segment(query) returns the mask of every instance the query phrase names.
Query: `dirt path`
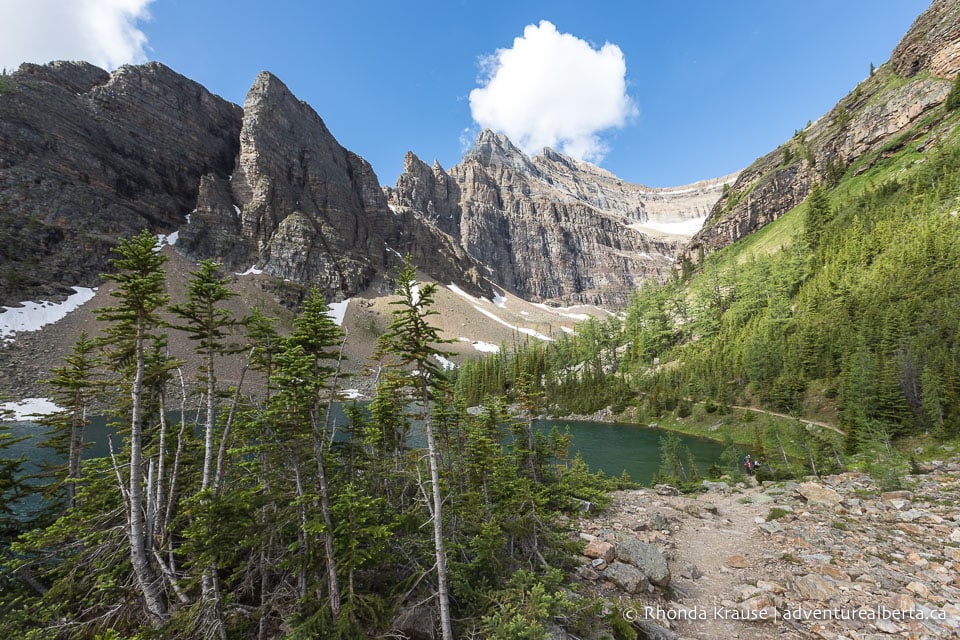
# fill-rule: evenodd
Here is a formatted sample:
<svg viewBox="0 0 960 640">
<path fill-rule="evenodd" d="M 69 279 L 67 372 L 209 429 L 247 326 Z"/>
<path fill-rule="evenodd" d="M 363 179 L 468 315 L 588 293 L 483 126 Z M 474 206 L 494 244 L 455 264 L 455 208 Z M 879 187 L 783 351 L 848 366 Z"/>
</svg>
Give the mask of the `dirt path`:
<svg viewBox="0 0 960 640">
<path fill-rule="evenodd" d="M 665 486 L 612 493 L 609 508 L 577 520 L 581 537 L 594 546 L 586 548 L 579 576 L 594 594 L 617 603 L 625 618 L 657 640 L 767 639 L 914 638 L 960 638 L 960 457 L 919 464 L 917 474 L 902 477 L 902 489 L 885 491 L 868 475 L 854 471 L 797 482 L 767 483 L 763 486 L 704 482 L 704 494 L 677 496 L 675 488 Z M 625 562 L 642 571 L 651 582 L 624 581 L 632 572 Z M 600 561 L 598 553 L 606 545 L 616 551 Z M 667 584 L 658 568 L 668 564 Z M 953 445 L 943 445 L 943 453 L 955 452 Z M 633 552 L 639 547 L 647 550 L 642 556 Z"/>
<path fill-rule="evenodd" d="M 670 626 L 682 637 L 709 639 L 732 638 L 766 640 L 772 637 L 799 638 L 805 637 L 784 624 L 761 621 L 764 600 L 750 600 L 768 585 L 775 590 L 781 585 L 786 571 L 779 559 L 779 552 L 771 543 L 768 535 L 758 527 L 758 521 L 763 523 L 770 508 L 770 503 L 759 501 L 760 491 L 755 487 L 748 487 L 740 493 L 711 493 L 702 495 L 696 500 L 707 517 L 682 520 L 678 531 L 671 537 L 675 561 L 673 591 L 681 612 L 685 609 L 696 615 L 678 620 Z"/>
<path fill-rule="evenodd" d="M 845 433 L 835 426 L 825 422 L 798 417 L 754 407 L 738 405 L 731 405 L 731 408 L 743 410 L 790 419 L 794 419 L 804 424 L 812 425 L 831 430 L 842 435 Z"/>
<path fill-rule="evenodd" d="M 771 636 L 795 639 L 810 637 L 774 615 L 774 602 L 791 582 L 791 568 L 783 558 L 783 549 L 764 528 L 769 526 L 765 518 L 778 499 L 762 492 L 759 487 L 740 483 L 734 488 L 716 482 L 714 490 L 694 496 L 661 495 L 651 489 L 615 492 L 611 503 L 605 511 L 580 521 L 580 530 L 591 538 L 618 543 L 626 537 L 634 537 L 654 545 L 665 553 L 671 574 L 669 591 L 636 591 L 623 615 L 641 629 L 645 623 L 654 623 L 657 634 L 665 628 L 668 635 L 651 635 L 663 639 L 700 639 L 735 638 L 747 640 L 768 640 Z M 623 600 L 610 583 L 601 579 L 593 583 L 601 596 Z"/>
</svg>

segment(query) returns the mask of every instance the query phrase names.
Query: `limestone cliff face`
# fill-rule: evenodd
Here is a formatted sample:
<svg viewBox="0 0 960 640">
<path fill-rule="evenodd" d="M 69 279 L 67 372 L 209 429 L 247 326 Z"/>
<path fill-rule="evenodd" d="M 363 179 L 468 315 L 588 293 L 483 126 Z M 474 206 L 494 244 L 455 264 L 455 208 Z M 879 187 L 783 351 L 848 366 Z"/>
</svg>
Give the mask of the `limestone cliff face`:
<svg viewBox="0 0 960 640">
<path fill-rule="evenodd" d="M 802 202 L 816 182 L 829 184 L 845 171 L 864 172 L 889 153 L 908 143 L 922 139 L 921 149 L 936 144 L 938 119 L 936 111 L 948 94 L 952 79 L 960 70 L 960 4 L 955 0 L 935 0 L 929 9 L 919 17 L 893 53 L 890 61 L 861 83 L 833 109 L 774 151 L 760 158 L 741 173 L 737 181 L 716 204 L 704 226 L 678 254 L 678 264 L 685 259 L 695 263 L 702 255 L 724 247 L 768 224 Z"/>
<path fill-rule="evenodd" d="M 47 65 L 24 64 L 17 71 L 0 79 L 0 305 L 59 293 L 68 285 L 95 286 L 117 239 L 145 228 L 171 232 L 195 206 L 198 186 L 202 175 L 228 176 L 237 153 L 241 110 L 159 63 L 121 67 L 111 74 L 86 63 L 57 62 Z"/>
<path fill-rule="evenodd" d="M 931 5 L 914 23 L 908 32 L 892 53 L 890 63 L 897 75 L 901 77 L 911 77 L 925 71 L 938 78 L 953 78 L 960 70 L 960 39 L 957 34 L 960 30 L 960 5 L 954 0 L 934 0 Z"/>
<path fill-rule="evenodd" d="M 484 130 L 460 164 L 445 172 L 437 163 L 430 167 L 411 153 L 405 158 L 405 170 L 394 189 L 387 189 L 390 205 L 397 211 L 423 218 L 455 239 L 468 256 L 480 263 L 490 279 L 518 295 L 532 300 L 617 305 L 624 304 L 632 291 L 646 280 L 663 278 L 669 272 L 679 237 L 668 232 L 671 224 L 704 217 L 721 193 L 723 179 L 672 189 L 653 189 L 625 182 L 603 170 L 547 149 L 530 159 L 504 136 Z"/>
<path fill-rule="evenodd" d="M 237 160 L 230 180 L 206 175 L 200 185 L 196 210 L 180 231 L 179 248 L 192 256 L 215 256 L 233 269 L 257 265 L 269 274 L 319 288 L 331 300 L 351 296 L 375 284 L 406 253 L 410 253 L 423 269 L 438 278 L 456 279 L 468 286 L 477 282 L 471 263 L 439 232 L 422 222 L 392 213 L 369 163 L 340 146 L 311 106 L 297 99 L 281 81 L 265 71 L 258 76 L 245 99 Z"/>
</svg>

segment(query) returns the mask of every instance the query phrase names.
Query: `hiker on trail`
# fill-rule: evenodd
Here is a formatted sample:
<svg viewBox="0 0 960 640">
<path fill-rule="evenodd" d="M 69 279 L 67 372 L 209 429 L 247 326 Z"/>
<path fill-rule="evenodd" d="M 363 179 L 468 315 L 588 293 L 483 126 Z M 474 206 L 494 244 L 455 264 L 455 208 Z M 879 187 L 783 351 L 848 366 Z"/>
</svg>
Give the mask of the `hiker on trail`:
<svg viewBox="0 0 960 640">
<path fill-rule="evenodd" d="M 744 466 L 746 470 L 747 475 L 753 475 L 753 466 L 749 454 L 744 457 Z"/>
</svg>

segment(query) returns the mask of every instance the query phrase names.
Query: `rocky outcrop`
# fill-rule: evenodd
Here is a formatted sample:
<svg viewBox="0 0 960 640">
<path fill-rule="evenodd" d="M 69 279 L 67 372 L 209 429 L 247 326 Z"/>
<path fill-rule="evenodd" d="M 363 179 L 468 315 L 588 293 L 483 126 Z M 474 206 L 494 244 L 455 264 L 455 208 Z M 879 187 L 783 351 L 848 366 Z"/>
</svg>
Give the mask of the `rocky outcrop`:
<svg viewBox="0 0 960 640">
<path fill-rule="evenodd" d="M 943 78 L 953 78 L 960 70 L 960 40 L 957 35 L 960 30 L 960 5 L 954 0 L 934 0 L 929 7 L 914 23 L 906 35 L 894 50 L 891 56 L 890 62 L 896 74 L 901 77 L 911 77 L 923 72 L 928 72 L 933 76 Z"/>
<path fill-rule="evenodd" d="M 195 206 L 200 177 L 207 174 L 227 178 L 238 150 L 241 110 L 159 63 L 121 67 L 111 74 L 86 63 L 56 62 L 46 65 L 25 64 L 0 80 L 0 303 L 8 304 L 41 296 L 53 296 L 73 285 L 93 286 L 107 266 L 109 254 L 118 237 L 132 235 L 145 228 L 169 232 L 177 227 Z"/>
<path fill-rule="evenodd" d="M 802 203 L 815 183 L 830 184 L 846 171 L 863 172 L 904 145 L 919 140 L 921 151 L 936 143 L 938 119 L 929 117 L 944 101 L 950 89 L 950 81 L 960 69 L 960 4 L 953 0 L 936 0 L 914 24 L 894 52 L 890 61 L 861 83 L 833 109 L 772 152 L 760 158 L 740 174 L 738 179 L 715 204 L 703 228 L 678 253 L 677 267 L 681 268 L 684 262 L 696 263 L 706 254 L 722 248 L 755 231 Z"/>
<path fill-rule="evenodd" d="M 386 189 L 393 210 L 425 219 L 454 239 L 467 255 L 481 265 L 491 279 L 521 297 L 538 301 L 623 305 L 632 291 L 645 281 L 662 279 L 670 272 L 672 256 L 683 234 L 670 234 L 671 225 L 704 217 L 723 189 L 724 178 L 671 189 L 653 189 L 624 182 L 608 172 L 547 149 L 530 159 L 504 136 L 487 130 L 482 132 L 461 163 L 445 172 L 436 162 L 431 168 L 411 153 L 405 158 L 405 170 L 394 189 Z"/>
<path fill-rule="evenodd" d="M 268 274 L 319 288 L 331 301 L 349 297 L 371 286 L 403 255 L 409 252 L 420 267 L 437 279 L 456 280 L 466 286 L 479 282 L 475 267 L 443 234 L 420 219 L 391 212 L 370 164 L 338 143 L 311 106 L 297 99 L 279 79 L 266 71 L 258 76 L 245 99 L 238 157 L 229 182 L 215 176 L 206 176 L 201 183 L 196 209 L 181 230 L 178 248 L 193 256 L 216 256 L 230 268 L 243 269 L 255 264 Z"/>
</svg>

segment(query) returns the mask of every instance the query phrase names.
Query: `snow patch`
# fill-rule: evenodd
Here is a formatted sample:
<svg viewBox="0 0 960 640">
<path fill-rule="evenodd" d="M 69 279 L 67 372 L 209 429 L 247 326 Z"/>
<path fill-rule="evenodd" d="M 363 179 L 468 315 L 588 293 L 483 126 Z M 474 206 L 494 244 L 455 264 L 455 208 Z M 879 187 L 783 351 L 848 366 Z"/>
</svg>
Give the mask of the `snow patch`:
<svg viewBox="0 0 960 640">
<path fill-rule="evenodd" d="M 571 307 L 552 307 L 542 303 L 533 303 L 534 306 L 553 314 L 578 321 L 584 321 L 593 317 L 589 314 L 583 313 L 569 313 Z M 593 307 L 599 310 L 604 311 L 597 307 Z"/>
<path fill-rule="evenodd" d="M 703 226 L 707 216 L 677 221 L 667 221 L 659 222 L 651 220 L 635 225 L 636 227 L 649 229 L 663 233 L 673 235 L 692 236 L 698 232 Z"/>
<path fill-rule="evenodd" d="M 56 322 L 94 297 L 94 289 L 82 287 L 73 287 L 74 293 L 61 303 L 57 303 L 46 301 L 34 302 L 30 301 L 22 302 L 20 307 L 2 307 L 4 313 L 0 313 L 0 341 L 9 343 L 14 341 L 14 337 L 17 333 L 36 331 L 48 325 Z"/>
<path fill-rule="evenodd" d="M 352 389 L 343 389 L 339 391 L 339 396 L 344 399 L 350 399 L 354 400 L 361 399 L 365 396 L 357 389 L 350 388 Z"/>
<path fill-rule="evenodd" d="M 470 301 L 476 303 L 477 299 L 454 284 L 450 283 L 447 288 L 454 293 Z"/>
<path fill-rule="evenodd" d="M 419 284 L 415 281 L 410 281 L 411 297 L 411 301 L 414 306 L 418 305 L 420 300 L 420 293 Z"/>
<path fill-rule="evenodd" d="M 253 265 L 245 271 L 241 273 L 236 271 L 236 275 L 240 276 L 253 275 L 259 275 L 263 273 L 263 270 L 256 267 L 256 265 Z"/>
<path fill-rule="evenodd" d="M 157 243 L 154 248 L 154 252 L 160 252 L 166 244 L 172 246 L 177 243 L 179 235 L 179 231 L 176 231 L 170 234 L 157 234 Z M 187 217 L 189 224 L 189 214 Z"/>
<path fill-rule="evenodd" d="M 499 353 L 500 349 L 499 346 L 481 341 L 473 341 L 472 345 L 474 349 L 480 352 L 495 353 Z"/>
<path fill-rule="evenodd" d="M 493 320 L 513 330 L 536 338 L 545 341 L 553 341 L 553 339 L 532 329 L 514 326 L 510 324 L 497 316 L 493 313 L 475 305 L 474 308 L 481 313 Z"/>
<path fill-rule="evenodd" d="M 444 357 L 439 354 L 433 354 L 434 358 L 439 362 L 444 370 L 452 370 L 456 368 L 456 364 Z"/>
<path fill-rule="evenodd" d="M 233 208 L 237 217 L 240 217 L 241 215 L 241 210 L 239 206 L 235 204 L 234 203 Z"/>
<path fill-rule="evenodd" d="M 505 308 L 507 300 L 505 296 L 500 295 L 499 293 L 495 292 L 493 302 L 494 305 L 501 308 Z"/>
<path fill-rule="evenodd" d="M 574 329 L 571 328 L 566 326 L 561 326 L 560 329 L 566 333 L 573 335 L 575 333 Z"/>
<path fill-rule="evenodd" d="M 12 412 L 12 415 L 5 415 L 4 420 L 21 421 L 30 421 L 44 416 L 63 411 L 63 408 L 57 405 L 50 400 L 45 398 L 26 398 L 20 401 L 0 403 L 0 409 Z"/>
<path fill-rule="evenodd" d="M 337 326 L 342 326 L 350 299 L 346 299 L 341 302 L 333 303 L 328 303 L 328 310 L 327 314 Z"/>
</svg>

